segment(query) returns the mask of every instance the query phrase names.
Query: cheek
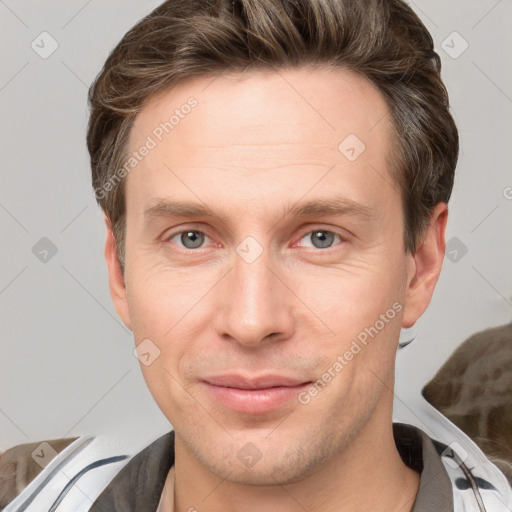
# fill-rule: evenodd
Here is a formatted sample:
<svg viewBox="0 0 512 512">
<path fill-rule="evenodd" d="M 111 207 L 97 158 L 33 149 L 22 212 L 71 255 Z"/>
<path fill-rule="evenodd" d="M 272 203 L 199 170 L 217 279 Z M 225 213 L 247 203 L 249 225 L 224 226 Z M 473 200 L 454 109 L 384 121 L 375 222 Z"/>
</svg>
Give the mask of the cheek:
<svg viewBox="0 0 512 512">
<path fill-rule="evenodd" d="M 155 398 L 168 390 L 181 384 L 187 386 L 188 382 L 182 372 L 182 365 L 199 350 L 200 340 L 205 338 L 201 334 L 210 325 L 213 308 L 208 291 L 213 285 L 215 277 L 211 271 L 185 271 L 157 265 L 146 269 L 141 263 L 137 272 L 132 274 L 127 284 L 129 306 L 133 333 L 136 344 L 147 343 L 158 356 L 151 365 L 145 366 L 141 360 L 142 373 Z"/>
<path fill-rule="evenodd" d="M 333 399 L 339 406 L 346 405 L 347 396 L 356 401 L 363 398 L 365 390 L 373 389 L 376 395 L 385 383 L 390 383 L 400 331 L 403 306 L 398 262 L 385 269 L 375 261 L 372 265 L 367 262 L 336 269 L 321 269 L 322 279 L 310 280 L 309 278 L 301 280 L 304 286 L 299 293 L 303 294 L 311 311 L 315 312 L 314 318 L 308 310 L 306 314 L 313 319 L 317 331 L 322 333 L 317 340 L 318 350 L 325 354 L 325 367 L 320 369 L 320 379 L 334 383 L 326 385 L 332 390 L 324 394 L 325 402 L 321 401 L 325 406 L 328 414 Z"/>
<path fill-rule="evenodd" d="M 203 294 L 199 276 L 193 277 L 186 275 L 178 269 L 170 269 L 160 265 L 147 268 L 142 261 L 131 275 L 127 281 L 127 298 L 132 320 L 132 327 L 137 341 L 142 337 L 154 337 L 162 340 L 172 337 L 174 329 L 187 321 L 188 314 L 198 302 Z"/>
<path fill-rule="evenodd" d="M 304 306 L 305 314 L 317 319 L 327 333 L 345 340 L 355 337 L 363 329 L 372 325 L 396 303 L 401 304 L 402 300 L 401 284 L 402 278 L 396 273 L 399 265 L 395 264 L 393 268 L 382 268 L 383 259 L 375 258 L 373 260 L 348 262 L 342 266 L 329 268 L 321 267 L 312 270 L 299 272 L 300 279 L 289 275 L 291 286 L 300 298 Z M 391 311 L 388 320 L 395 318 L 397 313 L 396 309 Z"/>
</svg>

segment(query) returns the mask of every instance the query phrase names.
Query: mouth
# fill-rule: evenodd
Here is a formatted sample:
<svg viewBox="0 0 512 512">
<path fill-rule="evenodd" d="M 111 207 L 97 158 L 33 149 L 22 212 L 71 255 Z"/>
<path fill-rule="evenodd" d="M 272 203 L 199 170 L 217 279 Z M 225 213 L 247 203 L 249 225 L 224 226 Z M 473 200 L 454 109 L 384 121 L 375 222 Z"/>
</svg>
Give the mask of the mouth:
<svg viewBox="0 0 512 512">
<path fill-rule="evenodd" d="M 228 375 L 211 376 L 201 380 L 211 398 L 222 405 L 236 412 L 250 414 L 264 414 L 275 410 L 293 400 L 297 398 L 298 394 L 310 385 L 312 381 L 306 381 L 291 377 L 276 375 L 246 377 L 239 375 L 232 374 Z"/>
</svg>

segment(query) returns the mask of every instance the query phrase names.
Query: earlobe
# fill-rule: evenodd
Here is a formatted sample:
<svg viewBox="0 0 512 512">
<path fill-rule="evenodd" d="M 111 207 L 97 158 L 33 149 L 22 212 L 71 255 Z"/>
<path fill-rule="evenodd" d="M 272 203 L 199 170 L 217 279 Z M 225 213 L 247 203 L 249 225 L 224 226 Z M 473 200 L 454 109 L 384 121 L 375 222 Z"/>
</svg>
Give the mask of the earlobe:
<svg viewBox="0 0 512 512">
<path fill-rule="evenodd" d="M 445 231 L 448 214 L 448 209 L 446 203 L 438 203 L 434 209 L 422 242 L 414 254 L 409 255 L 409 265 L 404 312 L 402 319 L 402 328 L 411 328 L 425 311 L 430 302 L 442 268 L 445 250 Z"/>
<path fill-rule="evenodd" d="M 105 257 L 108 271 L 110 294 L 117 312 L 120 317 L 126 326 L 131 330 L 131 325 L 126 290 L 125 281 L 118 258 L 116 243 L 111 224 L 107 217 L 105 217 L 106 230 Z"/>
</svg>

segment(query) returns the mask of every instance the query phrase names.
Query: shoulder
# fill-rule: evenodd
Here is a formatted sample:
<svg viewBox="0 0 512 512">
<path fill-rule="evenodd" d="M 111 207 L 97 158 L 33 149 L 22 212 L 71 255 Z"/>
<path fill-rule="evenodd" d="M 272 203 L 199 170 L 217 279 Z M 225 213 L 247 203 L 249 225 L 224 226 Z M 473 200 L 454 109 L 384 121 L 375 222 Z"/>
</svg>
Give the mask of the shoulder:
<svg viewBox="0 0 512 512">
<path fill-rule="evenodd" d="M 126 512 L 136 512 L 142 510 L 156 510 L 160 499 L 167 475 L 174 463 L 174 432 L 172 431 L 160 437 L 131 459 L 108 484 L 94 502 L 89 512 L 119 511 Z"/>
<path fill-rule="evenodd" d="M 71 510 L 75 512 L 88 512 L 96 499 L 109 485 L 121 471 L 133 461 L 138 464 L 143 453 L 149 454 L 154 452 L 165 443 L 163 439 L 169 439 L 169 433 L 156 440 L 135 439 L 131 436 L 121 436 L 114 432 L 93 436 L 82 436 L 73 440 L 69 445 L 53 457 L 48 463 L 12 501 L 4 508 L 4 512 L 14 512 L 20 510 L 28 512 Z M 34 444 L 45 447 L 48 452 L 52 449 L 52 441 Z M 146 469 L 150 469 L 151 462 L 146 461 Z M 148 460 L 154 457 L 143 457 Z M 25 449 L 25 458 L 28 453 Z"/>
<path fill-rule="evenodd" d="M 462 431 L 428 403 L 416 403 L 413 415 L 400 414 L 402 422 L 406 415 L 408 420 L 403 423 L 394 423 L 394 434 L 397 441 L 397 447 L 405 463 L 404 455 L 410 457 L 422 468 L 427 463 L 433 469 L 440 463 L 444 474 L 448 477 L 452 489 L 454 512 L 473 510 L 480 512 L 502 512 L 512 509 L 512 490 L 502 472 L 490 461 L 476 444 Z M 419 455 L 419 446 L 421 446 L 421 455 Z M 439 476 L 439 472 L 435 469 L 435 474 Z M 432 487 L 437 487 L 433 481 Z"/>
</svg>

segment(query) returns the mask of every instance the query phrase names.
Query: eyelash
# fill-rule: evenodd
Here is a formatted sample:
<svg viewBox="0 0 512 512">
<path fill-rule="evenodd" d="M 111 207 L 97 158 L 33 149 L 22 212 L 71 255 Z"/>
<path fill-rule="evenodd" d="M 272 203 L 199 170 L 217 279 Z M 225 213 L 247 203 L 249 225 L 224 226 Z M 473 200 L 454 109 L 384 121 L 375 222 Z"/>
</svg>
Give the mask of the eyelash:
<svg viewBox="0 0 512 512">
<path fill-rule="evenodd" d="M 212 239 L 208 232 L 196 229 L 185 229 L 180 231 L 175 232 L 165 237 L 164 242 L 168 243 L 174 238 L 184 233 L 190 232 L 202 234 L 211 239 Z M 302 240 L 305 236 L 310 235 L 316 232 L 320 232 L 333 234 L 340 239 L 339 245 L 340 245 L 347 240 L 340 234 L 334 231 L 326 229 L 319 228 L 311 230 L 305 232 L 300 236 L 299 240 Z M 325 248 L 320 248 L 310 247 L 311 250 L 316 251 L 325 252 L 336 247 L 334 244 L 333 246 Z M 180 247 L 181 250 L 188 252 L 200 251 L 204 247 L 200 247 L 195 249 L 189 249 L 185 247 Z"/>
</svg>

